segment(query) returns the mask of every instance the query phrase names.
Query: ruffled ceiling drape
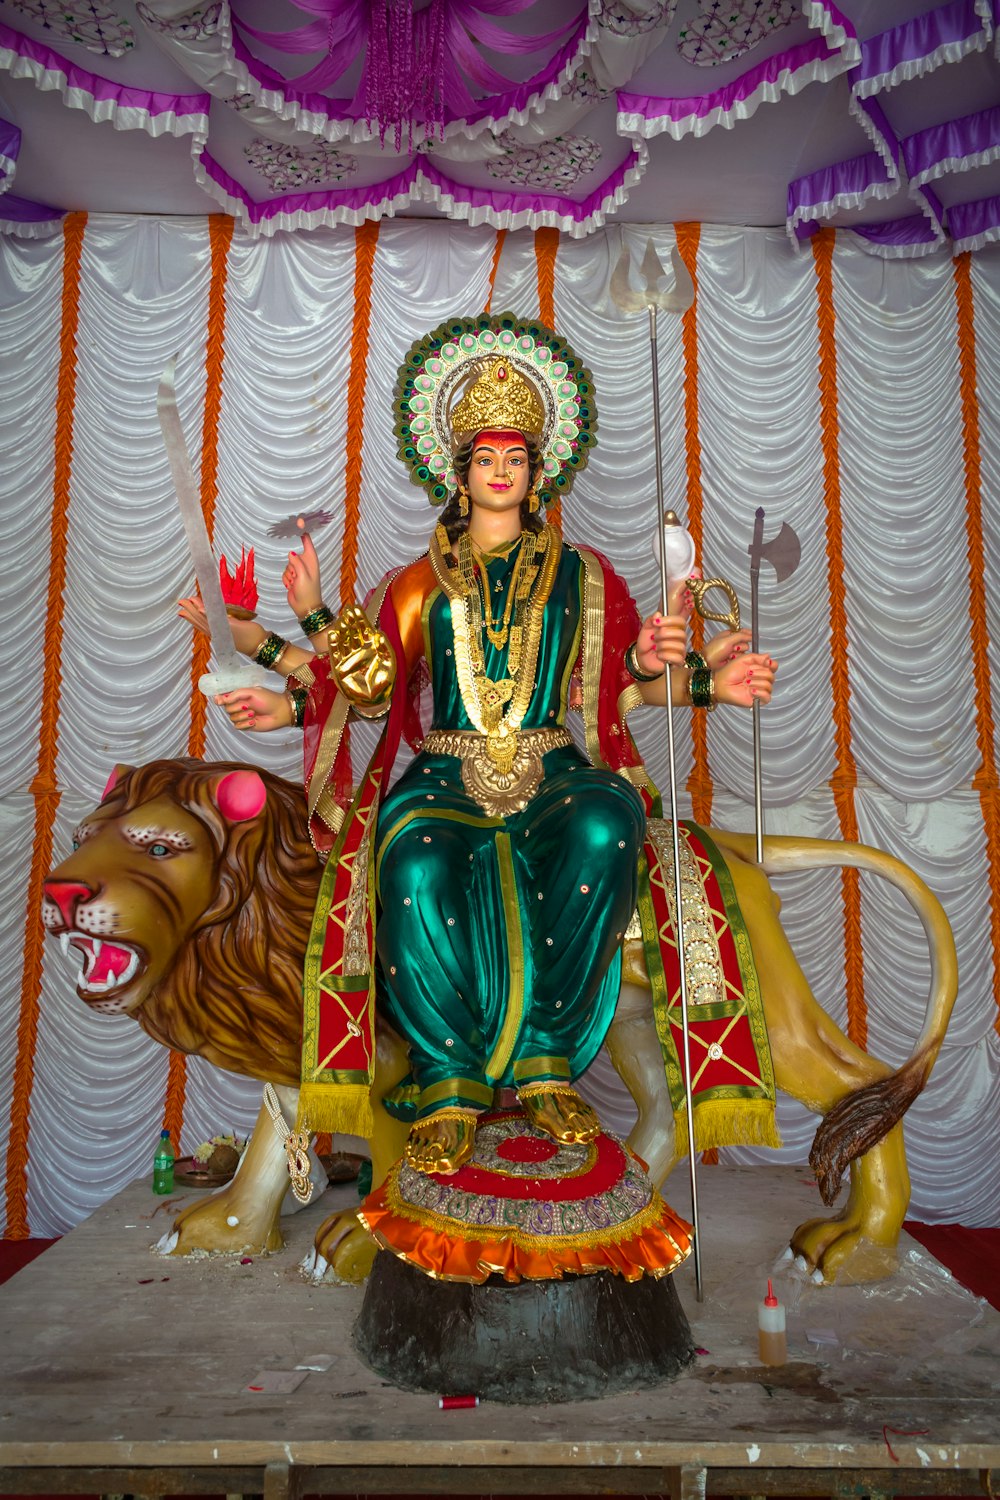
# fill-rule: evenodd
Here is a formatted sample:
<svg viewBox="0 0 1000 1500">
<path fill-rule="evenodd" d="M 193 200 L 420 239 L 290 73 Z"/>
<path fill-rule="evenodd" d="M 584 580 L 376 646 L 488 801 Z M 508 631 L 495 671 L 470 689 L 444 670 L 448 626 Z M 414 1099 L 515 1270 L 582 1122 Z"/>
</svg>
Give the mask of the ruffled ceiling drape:
<svg viewBox="0 0 1000 1500">
<path fill-rule="evenodd" d="M 0 240 L 0 304 L 5 377 L 0 386 L 0 487 L 6 549 L 0 584 L 4 652 L 2 825 L 6 874 L 0 886 L 0 1135 L 6 1155 L 6 1233 L 59 1234 L 148 1167 L 164 1119 L 187 1151 L 213 1132 L 252 1123 L 261 1089 L 151 1043 L 132 1021 L 91 1015 L 75 996 L 73 966 L 40 935 L 41 882 L 117 763 L 188 754 L 251 759 L 296 777 L 300 748 L 293 733 L 241 739 L 192 689 L 192 642 L 174 607 L 193 581 L 155 415 L 155 384 L 178 350 L 180 403 L 219 551 L 256 547 L 263 619 L 292 634 L 279 580 L 284 546 L 265 535 L 272 522 L 299 509 L 331 508 L 337 520 L 317 536 L 331 606 L 423 550 L 435 517 L 396 459 L 390 409 L 396 368 L 413 340 L 452 313 L 508 310 L 549 319 L 592 368 L 599 402 L 599 447 L 561 512 L 564 532 L 609 554 L 645 610 L 656 604 L 656 567 L 647 541 L 654 494 L 649 355 L 645 318 L 624 319 L 609 302 L 609 276 L 624 242 L 640 262 L 648 232 L 665 264 L 676 242 L 697 283 L 697 303 L 684 319 L 664 318 L 659 343 L 666 492 L 698 537 L 703 568 L 732 579 L 748 607 L 747 551 L 756 507 L 765 507 L 769 535 L 787 520 L 802 539 L 801 567 L 784 585 L 763 577 L 761 639 L 780 663 L 777 698 L 762 716 L 767 830 L 865 839 L 905 858 L 943 899 L 958 940 L 962 987 L 946 1045 L 905 1126 L 917 1217 L 986 1225 L 1000 1215 L 1000 1011 L 1000 877 L 993 675 L 997 668 L 1000 412 L 986 394 L 1000 387 L 1000 252 L 888 262 L 824 233 L 797 252 L 782 232 L 692 226 L 606 229 L 584 239 L 404 220 L 252 240 L 228 220 L 70 216 L 52 236 Z M 819 1000 L 857 1040 L 893 1064 L 905 1059 L 920 1028 L 929 967 L 917 923 L 887 887 L 822 871 L 782 879 L 785 924 Z M 753 826 L 750 716 L 726 709 L 682 730 L 682 805 L 704 821 L 741 829 Z M 599 1061 L 587 1084 L 611 1124 L 628 1127 L 629 1100 L 607 1064 Z M 784 1100 L 780 1159 L 804 1162 L 816 1119 Z M 665 785 L 664 729 L 654 709 L 632 718 L 655 780 Z M 773 1153 L 738 1151 L 735 1160 L 775 1159 Z"/>
</svg>

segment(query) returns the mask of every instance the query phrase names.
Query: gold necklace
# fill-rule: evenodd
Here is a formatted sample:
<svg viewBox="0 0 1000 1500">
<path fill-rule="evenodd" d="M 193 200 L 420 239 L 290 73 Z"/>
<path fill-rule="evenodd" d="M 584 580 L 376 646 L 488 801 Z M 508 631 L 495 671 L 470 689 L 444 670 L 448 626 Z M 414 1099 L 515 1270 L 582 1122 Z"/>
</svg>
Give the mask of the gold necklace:
<svg viewBox="0 0 1000 1500">
<path fill-rule="evenodd" d="M 437 535 L 432 540 L 428 554 L 437 580 L 450 601 L 458 685 L 468 717 L 478 731 L 486 737 L 486 751 L 499 777 L 510 777 L 518 747 L 518 730 L 529 705 L 534 688 L 545 606 L 552 591 L 561 554 L 561 536 L 548 524 L 543 531 L 544 559 L 524 608 L 523 646 L 514 675 L 494 682 L 486 676 L 482 657 L 480 593 L 462 566 L 464 559 L 459 555 L 458 577 L 447 568 Z"/>
<path fill-rule="evenodd" d="M 498 651 L 511 641 L 507 671 L 516 674 L 520 659 L 524 612 L 534 578 L 534 561 L 539 539 L 534 532 L 524 532 L 521 538 L 521 545 L 508 586 L 506 601 L 501 618 L 494 623 L 486 556 L 469 537 L 468 547 L 462 548 L 467 534 L 459 540 L 459 563 L 463 579 L 471 589 L 475 578 L 475 587 L 480 597 L 487 638 Z M 472 566 L 468 556 L 470 548 L 472 556 L 478 563 L 478 570 Z"/>
</svg>

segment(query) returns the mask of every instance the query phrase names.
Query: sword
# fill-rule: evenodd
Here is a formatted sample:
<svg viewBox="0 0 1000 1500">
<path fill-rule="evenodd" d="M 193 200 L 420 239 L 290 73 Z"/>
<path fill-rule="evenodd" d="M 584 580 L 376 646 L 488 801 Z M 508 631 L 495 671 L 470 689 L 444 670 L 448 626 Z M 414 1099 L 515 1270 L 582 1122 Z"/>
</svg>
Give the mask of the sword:
<svg viewBox="0 0 1000 1500">
<path fill-rule="evenodd" d="M 161 378 L 157 393 L 157 411 L 182 520 L 208 625 L 216 670 L 202 675 L 197 686 L 208 697 L 238 688 L 262 685 L 265 680 L 260 668 L 242 661 L 233 643 L 228 616 L 220 585 L 218 567 L 211 546 L 199 498 L 191 460 L 186 444 L 177 404 L 175 375 L 177 360 L 176 354 L 169 362 Z"/>
</svg>

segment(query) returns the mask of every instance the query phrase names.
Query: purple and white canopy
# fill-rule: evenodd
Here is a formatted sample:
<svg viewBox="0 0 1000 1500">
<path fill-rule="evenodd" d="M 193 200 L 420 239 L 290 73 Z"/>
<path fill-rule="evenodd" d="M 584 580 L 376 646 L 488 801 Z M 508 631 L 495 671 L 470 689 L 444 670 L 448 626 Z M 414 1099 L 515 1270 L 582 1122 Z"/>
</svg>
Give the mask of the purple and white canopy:
<svg viewBox="0 0 1000 1500">
<path fill-rule="evenodd" d="M 30 236 L 46 235 L 70 208 L 187 213 L 222 207 L 255 235 L 423 212 L 506 228 L 554 227 L 577 238 L 613 220 L 785 224 L 797 241 L 826 223 L 851 228 L 870 252 L 890 257 L 979 248 L 1000 235 L 1000 0 L 954 0 L 928 8 L 925 0 L 570 0 L 125 0 L 0 0 L 0 228 Z M 142 149 L 126 132 L 158 143 Z"/>
</svg>

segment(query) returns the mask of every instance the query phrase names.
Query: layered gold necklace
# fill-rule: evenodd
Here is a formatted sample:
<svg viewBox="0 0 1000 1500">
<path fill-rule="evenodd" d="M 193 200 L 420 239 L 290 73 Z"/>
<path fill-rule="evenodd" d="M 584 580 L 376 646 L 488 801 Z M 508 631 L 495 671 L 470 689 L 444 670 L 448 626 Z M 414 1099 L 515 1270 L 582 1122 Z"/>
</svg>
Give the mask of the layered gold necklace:
<svg viewBox="0 0 1000 1500">
<path fill-rule="evenodd" d="M 456 550 L 459 570 L 470 598 L 474 594 L 481 606 L 481 617 L 472 635 L 474 665 L 482 664 L 481 630 L 484 624 L 488 641 L 499 651 L 509 642 L 508 673 L 515 676 L 520 664 L 525 613 L 535 576 L 535 556 L 538 549 L 538 535 L 533 532 L 524 532 L 521 538 L 501 617 L 494 623 L 487 567 L 489 559 L 466 533 L 459 539 Z"/>
<path fill-rule="evenodd" d="M 509 587 L 508 604 L 498 628 L 494 626 L 488 603 L 485 609 L 482 581 L 476 579 L 474 550 L 466 532 L 459 540 L 456 550 L 459 567 L 453 571 L 446 566 L 439 537 L 432 538 L 429 556 L 437 580 L 450 601 L 458 685 L 468 717 L 478 731 L 486 737 L 486 751 L 499 776 L 509 778 L 518 749 L 518 732 L 534 689 L 545 605 L 552 591 L 561 554 L 561 536 L 548 524 L 539 538 L 535 533 L 522 533 L 521 549 Z M 484 612 L 488 615 L 487 638 L 498 648 L 509 638 L 507 676 L 493 681 L 486 674 L 482 642 Z M 535 574 L 533 566 L 537 551 L 543 551 L 542 564 Z"/>
</svg>

